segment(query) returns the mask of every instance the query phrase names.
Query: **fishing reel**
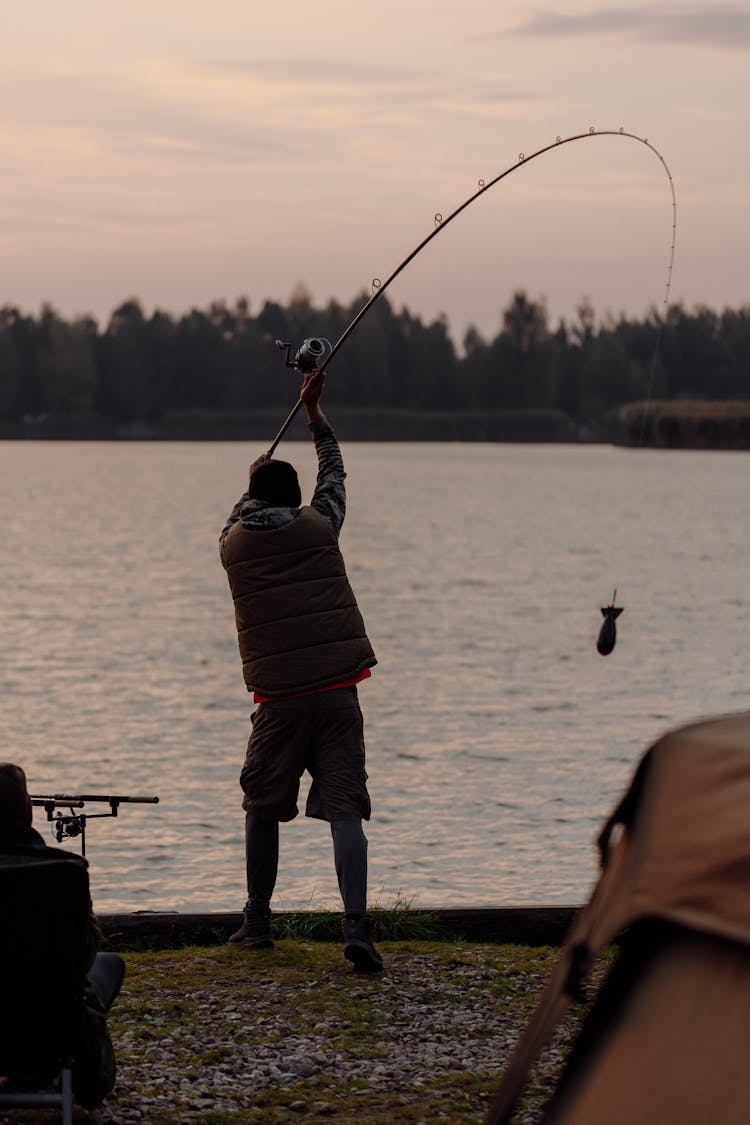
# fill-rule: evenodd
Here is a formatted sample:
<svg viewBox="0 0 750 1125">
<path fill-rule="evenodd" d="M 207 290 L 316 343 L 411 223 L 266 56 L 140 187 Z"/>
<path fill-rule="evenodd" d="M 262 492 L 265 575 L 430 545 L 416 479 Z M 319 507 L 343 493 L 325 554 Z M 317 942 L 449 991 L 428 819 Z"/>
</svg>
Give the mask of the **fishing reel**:
<svg viewBox="0 0 750 1125">
<path fill-rule="evenodd" d="M 311 337 L 304 340 L 298 349 L 293 360 L 290 360 L 290 354 L 293 344 L 279 340 L 275 341 L 277 347 L 285 352 L 284 362 L 285 367 L 295 369 L 304 375 L 318 367 L 328 351 L 330 353 L 332 349 L 330 342 L 326 338 Z"/>
<path fill-rule="evenodd" d="M 45 808 L 47 819 L 50 823 L 53 836 L 57 843 L 80 837 L 81 843 L 81 855 L 86 856 L 86 825 L 89 820 L 117 816 L 121 804 L 159 804 L 159 797 L 140 797 L 120 795 L 86 794 L 69 795 L 58 793 L 51 795 L 30 795 L 31 805 Z M 109 805 L 109 811 L 102 813 L 88 813 L 81 811 L 87 802 L 101 802 Z M 68 813 L 60 812 L 61 808 L 68 808 Z"/>
</svg>

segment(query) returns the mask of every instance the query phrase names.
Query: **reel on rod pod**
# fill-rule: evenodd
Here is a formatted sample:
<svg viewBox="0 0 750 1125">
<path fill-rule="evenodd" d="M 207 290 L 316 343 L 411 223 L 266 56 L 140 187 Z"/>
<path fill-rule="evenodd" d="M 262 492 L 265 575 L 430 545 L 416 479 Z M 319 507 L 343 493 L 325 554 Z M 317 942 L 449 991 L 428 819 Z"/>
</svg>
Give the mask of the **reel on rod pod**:
<svg viewBox="0 0 750 1125">
<path fill-rule="evenodd" d="M 332 346 L 326 338 L 312 337 L 305 339 L 298 349 L 293 360 L 289 358 L 293 344 L 279 340 L 275 341 L 277 347 L 285 352 L 284 362 L 286 367 L 294 369 L 306 374 L 318 367 L 326 354 L 332 352 Z"/>
</svg>

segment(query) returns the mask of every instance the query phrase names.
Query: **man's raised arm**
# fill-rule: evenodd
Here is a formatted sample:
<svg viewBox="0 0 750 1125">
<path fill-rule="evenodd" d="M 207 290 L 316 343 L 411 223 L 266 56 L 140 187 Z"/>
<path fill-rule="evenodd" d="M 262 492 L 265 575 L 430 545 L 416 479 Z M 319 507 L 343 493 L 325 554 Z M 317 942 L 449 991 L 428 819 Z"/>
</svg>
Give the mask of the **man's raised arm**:
<svg viewBox="0 0 750 1125">
<path fill-rule="evenodd" d="M 346 509 L 345 474 L 342 456 L 334 432 L 320 407 L 319 402 L 325 382 L 325 374 L 315 371 L 306 375 L 300 396 L 305 408 L 309 428 L 314 439 L 318 458 L 318 471 L 316 485 L 311 505 L 329 520 L 337 536 L 344 521 Z"/>
</svg>

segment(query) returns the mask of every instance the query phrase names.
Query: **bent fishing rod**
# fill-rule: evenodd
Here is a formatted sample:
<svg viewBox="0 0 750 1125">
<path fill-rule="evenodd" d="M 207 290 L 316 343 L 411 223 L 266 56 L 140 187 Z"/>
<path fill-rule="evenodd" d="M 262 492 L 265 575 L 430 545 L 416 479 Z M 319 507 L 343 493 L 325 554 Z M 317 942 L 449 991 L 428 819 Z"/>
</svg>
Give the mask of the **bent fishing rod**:
<svg viewBox="0 0 750 1125">
<path fill-rule="evenodd" d="M 285 365 L 304 374 L 316 368 L 322 372 L 390 285 L 425 247 L 451 222 L 477 199 L 522 166 L 552 150 L 577 141 L 605 136 L 619 136 L 638 141 L 652 151 L 662 164 L 670 185 L 672 201 L 672 235 L 663 305 L 668 305 L 673 270 L 676 236 L 676 199 L 673 178 L 664 158 L 657 148 L 646 139 L 628 131 L 621 127 L 617 130 L 597 130 L 592 126 L 588 131 L 563 138 L 559 136 L 551 143 L 528 155 L 520 153 L 517 161 L 490 181 L 479 180 L 477 190 L 445 218 L 439 211 L 434 217 L 434 228 L 403 260 L 383 282 L 378 277 L 372 280 L 373 294 L 347 326 L 333 345 L 323 338 L 312 337 L 304 340 L 291 361 L 290 355 L 293 344 L 277 340 L 275 344 L 285 352 Z M 303 404 L 300 397 L 290 412 L 269 447 L 268 456 L 272 455 Z"/>
</svg>

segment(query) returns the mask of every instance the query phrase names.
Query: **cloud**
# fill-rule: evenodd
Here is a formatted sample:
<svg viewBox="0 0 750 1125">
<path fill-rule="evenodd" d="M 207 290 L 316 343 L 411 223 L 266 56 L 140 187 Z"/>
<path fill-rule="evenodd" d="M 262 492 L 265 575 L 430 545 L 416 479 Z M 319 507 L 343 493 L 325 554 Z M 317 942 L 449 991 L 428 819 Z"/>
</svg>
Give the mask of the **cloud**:
<svg viewBox="0 0 750 1125">
<path fill-rule="evenodd" d="M 400 68 L 370 63 L 352 63 L 339 59 L 317 60 L 311 69 L 309 58 L 292 58 L 274 59 L 244 58 L 203 61 L 200 65 L 210 71 L 261 78 L 266 82 L 301 85 L 312 88 L 333 84 L 359 85 L 385 87 L 397 85 L 414 87 L 432 83 L 443 78 L 439 72 L 417 72 L 412 68 Z"/>
<path fill-rule="evenodd" d="M 128 165 L 149 163 L 153 169 L 235 166 L 248 163 L 277 167 L 322 166 L 343 158 L 365 137 L 370 145 L 380 129 L 390 136 L 406 134 L 449 111 L 484 115 L 538 100 L 539 94 L 521 89 L 504 76 L 473 76 L 471 83 L 431 72 L 368 64 L 361 67 L 332 59 L 308 73 L 300 60 L 231 60 L 216 62 L 194 62 L 164 69 L 116 74 L 13 73 L 0 76 L 0 132 L 18 152 L 18 165 L 30 161 L 21 155 L 33 138 L 35 152 L 78 152 L 80 166 L 100 170 L 113 156 Z"/>
<path fill-rule="evenodd" d="M 536 100 L 545 95 L 529 90 L 518 90 L 516 75 L 505 79 L 506 85 L 494 73 L 490 79 L 476 74 L 468 83 L 464 76 L 457 78 L 446 77 L 445 73 L 387 66 L 376 63 L 352 63 L 336 59 L 318 60 L 314 70 L 309 70 L 309 59 L 250 59 L 209 60 L 199 64 L 206 72 L 227 77 L 241 77 L 262 82 L 267 87 L 296 92 L 306 102 L 365 100 L 375 107 L 379 104 L 430 108 L 444 105 L 447 100 L 459 98 L 463 105 L 491 103 L 512 104 Z"/>
<path fill-rule="evenodd" d="M 568 38 L 581 36 L 604 35 L 624 37 L 644 43 L 675 46 L 686 45 L 736 51 L 750 50 L 750 7 L 733 5 L 647 8 L 597 8 L 575 15 L 549 9 L 539 9 L 527 19 L 510 30 L 513 35 L 552 38 Z"/>
<path fill-rule="evenodd" d="M 547 94 L 540 92 L 535 93 L 530 91 L 521 92 L 492 89 L 477 92 L 474 98 L 475 102 L 482 104 L 506 105 L 525 104 L 532 102 L 536 102 L 548 96 Z"/>
<path fill-rule="evenodd" d="M 151 157 L 182 160 L 235 161 L 258 155 L 286 155 L 291 143 L 304 145 L 304 131 L 287 130 L 286 140 L 261 117 L 231 118 L 205 99 L 172 93 L 131 80 L 89 75 L 84 77 L 48 74 L 30 78 L 12 77 L 0 78 L 0 128 L 5 134 L 78 136 L 87 137 L 102 149 L 126 154 L 147 153 Z"/>
</svg>

